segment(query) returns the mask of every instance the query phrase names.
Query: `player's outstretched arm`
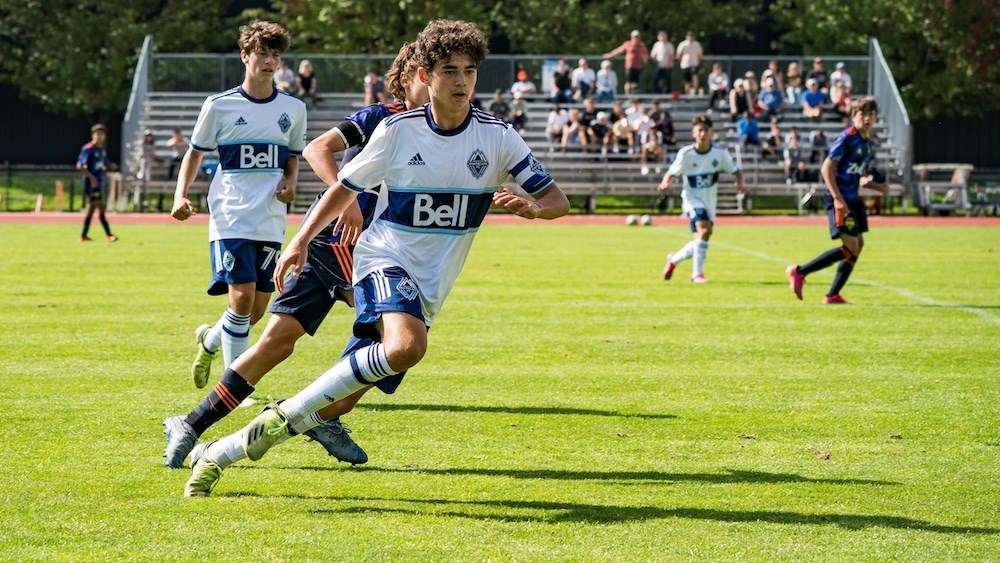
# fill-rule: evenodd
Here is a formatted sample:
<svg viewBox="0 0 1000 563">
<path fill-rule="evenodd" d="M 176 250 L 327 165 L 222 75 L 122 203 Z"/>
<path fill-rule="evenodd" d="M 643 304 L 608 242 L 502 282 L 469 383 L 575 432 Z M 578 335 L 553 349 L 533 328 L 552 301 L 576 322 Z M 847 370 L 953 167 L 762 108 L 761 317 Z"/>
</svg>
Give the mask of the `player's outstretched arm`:
<svg viewBox="0 0 1000 563">
<path fill-rule="evenodd" d="M 507 187 L 503 187 L 493 194 L 493 202 L 496 206 L 503 207 L 513 214 L 529 219 L 554 219 L 565 215 L 569 210 L 569 203 L 564 193 L 553 183 L 536 199 L 532 200 L 516 194 Z"/>
<path fill-rule="evenodd" d="M 202 162 L 204 154 L 192 148 L 189 148 L 182 159 L 178 175 L 171 214 L 176 220 L 183 221 L 195 214 L 194 208 L 192 203 L 188 198 L 188 190 L 196 177 Z"/>
</svg>

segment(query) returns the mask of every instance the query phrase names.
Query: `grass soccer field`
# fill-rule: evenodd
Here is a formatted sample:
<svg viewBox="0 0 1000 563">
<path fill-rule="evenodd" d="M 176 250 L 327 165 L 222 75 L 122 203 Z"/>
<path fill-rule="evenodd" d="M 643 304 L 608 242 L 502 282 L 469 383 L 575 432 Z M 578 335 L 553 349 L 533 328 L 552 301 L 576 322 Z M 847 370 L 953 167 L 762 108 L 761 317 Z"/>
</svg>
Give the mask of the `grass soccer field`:
<svg viewBox="0 0 1000 563">
<path fill-rule="evenodd" d="M 296 439 L 271 451 L 262 461 L 227 468 L 211 499 L 186 499 L 181 494 L 190 471 L 162 467 L 162 419 L 189 411 L 205 395 L 189 381 L 194 326 L 219 318 L 225 302 L 206 296 L 208 262 L 205 225 L 117 225 L 118 243 L 78 243 L 78 224 L 0 224 L 0 282 L 4 289 L 0 343 L 0 560 L 302 561 L 311 560 L 677 561 L 700 560 L 1000 560 L 1000 228 L 875 227 L 844 295 L 852 306 L 820 305 L 833 269 L 809 277 L 804 303 L 793 299 L 783 269 L 832 246 L 821 221 L 809 227 L 720 226 L 712 240 L 705 286 L 686 282 L 691 262 L 681 263 L 672 282 L 660 280 L 663 256 L 691 237 L 679 222 L 652 228 L 555 224 L 486 225 L 430 337 L 430 352 L 392 397 L 372 391 L 345 420 L 371 458 L 365 466 L 338 464 L 317 445 Z M 332 365 L 347 338 L 352 312 L 339 304 L 316 337 L 302 339 L 295 354 L 260 383 L 255 398 L 290 396 Z M 235 431 L 257 414 L 257 408 L 242 408 L 205 433 L 209 441 Z"/>
</svg>

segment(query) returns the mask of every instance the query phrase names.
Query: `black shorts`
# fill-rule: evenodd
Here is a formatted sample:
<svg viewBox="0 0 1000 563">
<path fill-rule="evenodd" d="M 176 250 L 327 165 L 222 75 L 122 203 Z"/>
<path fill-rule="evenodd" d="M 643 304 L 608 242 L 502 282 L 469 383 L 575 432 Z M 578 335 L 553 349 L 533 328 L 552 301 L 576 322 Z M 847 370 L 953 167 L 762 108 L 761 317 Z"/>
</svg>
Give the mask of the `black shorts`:
<svg viewBox="0 0 1000 563">
<path fill-rule="evenodd" d="M 840 216 L 836 211 L 833 204 L 833 198 L 828 192 L 824 197 L 824 201 L 831 239 L 839 239 L 841 234 L 856 236 L 868 231 L 867 214 L 866 208 L 863 200 L 845 200 L 848 212 L 847 216 Z"/>
<path fill-rule="evenodd" d="M 638 83 L 639 81 L 641 68 L 628 68 L 626 76 L 626 81 L 630 83 Z"/>
<path fill-rule="evenodd" d="M 699 68 L 697 64 L 692 66 L 688 67 L 682 69 L 683 78 L 685 82 L 690 82 L 695 75 L 697 75 Z"/>
<path fill-rule="evenodd" d="M 349 278 L 352 274 L 348 265 L 344 260 L 351 255 L 349 251 L 345 254 L 336 251 L 346 249 L 342 244 L 336 250 L 328 243 L 315 240 L 310 242 L 307 262 L 299 276 L 285 276 L 285 289 L 274 300 L 268 310 L 273 313 L 281 313 L 290 315 L 298 321 L 309 335 L 313 336 L 337 301 L 347 302 L 341 293 L 352 291 Z"/>
</svg>

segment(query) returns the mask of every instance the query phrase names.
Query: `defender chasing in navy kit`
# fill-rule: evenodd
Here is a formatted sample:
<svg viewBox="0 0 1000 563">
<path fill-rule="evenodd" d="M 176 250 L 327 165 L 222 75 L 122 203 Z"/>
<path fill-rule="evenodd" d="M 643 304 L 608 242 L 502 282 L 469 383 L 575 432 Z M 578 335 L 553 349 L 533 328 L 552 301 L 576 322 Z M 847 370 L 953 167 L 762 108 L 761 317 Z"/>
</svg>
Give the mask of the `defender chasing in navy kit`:
<svg viewBox="0 0 1000 563">
<path fill-rule="evenodd" d="M 873 97 L 863 97 L 854 102 L 851 115 L 852 125 L 842 132 L 833 143 L 821 168 L 821 174 L 828 191 L 824 197 L 831 239 L 841 239 L 841 246 L 824 252 L 806 264 L 789 266 L 786 271 L 792 291 L 800 301 L 806 276 L 837 263 L 838 268 L 830 288 L 823 300 L 824 304 L 847 304 L 840 293 L 852 272 L 864 245 L 863 233 L 868 231 L 867 211 L 859 190 L 863 187 L 888 193 L 888 185 L 876 182 L 868 175 L 868 169 L 873 157 L 873 149 L 870 137 L 871 130 L 877 119 L 877 104 Z"/>
</svg>

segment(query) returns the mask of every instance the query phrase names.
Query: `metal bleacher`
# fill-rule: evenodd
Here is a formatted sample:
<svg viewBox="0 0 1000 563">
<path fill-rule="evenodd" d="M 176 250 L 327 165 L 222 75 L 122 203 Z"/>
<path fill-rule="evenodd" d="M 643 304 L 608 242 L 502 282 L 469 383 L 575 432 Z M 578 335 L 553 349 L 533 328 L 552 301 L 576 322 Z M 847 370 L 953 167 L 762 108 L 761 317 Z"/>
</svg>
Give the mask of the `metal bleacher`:
<svg viewBox="0 0 1000 563">
<path fill-rule="evenodd" d="M 650 164 L 648 174 L 642 174 L 638 155 L 630 155 L 625 152 L 602 154 L 598 151 L 585 152 L 576 146 L 564 152 L 549 142 L 545 129 L 551 104 L 542 98 L 527 102 L 528 125 L 521 133 L 537 157 L 548 169 L 558 184 L 583 209 L 594 212 L 598 196 L 613 195 L 628 196 L 649 195 L 651 206 L 656 198 L 656 187 L 678 148 L 692 142 L 690 127 L 691 119 L 707 107 L 707 96 L 682 97 L 660 100 L 673 117 L 677 145 L 667 147 L 664 162 Z M 781 195 L 801 201 L 803 194 L 817 186 L 786 184 L 782 163 L 763 159 L 757 147 L 739 147 L 727 111 L 714 112 L 716 141 L 727 145 L 738 155 L 745 175 L 745 181 L 751 197 Z M 163 144 L 175 126 L 189 137 L 207 93 L 177 92 L 148 92 L 137 128 L 139 132 L 149 130 L 153 132 L 161 156 L 168 154 Z M 125 182 L 125 198 L 119 207 L 131 204 L 137 211 L 169 209 L 176 182 L 167 177 L 167 164 L 154 166 L 151 180 L 144 182 L 133 179 Z M 310 109 L 307 138 L 314 139 L 363 105 L 360 94 L 326 94 L 320 96 L 318 106 Z M 303 212 L 325 185 L 312 171 L 306 162 L 301 162 L 296 201 L 291 205 L 290 212 Z M 789 108 L 781 124 L 783 133 L 794 125 L 804 134 L 822 128 L 831 142 L 844 126 L 839 120 L 826 120 L 814 123 L 806 122 L 795 108 Z M 746 210 L 737 204 L 734 183 L 730 177 L 720 182 L 719 213 L 738 213 Z M 894 148 L 883 143 L 878 152 L 877 167 L 882 170 L 893 170 Z M 206 193 L 210 177 L 203 172 L 191 187 L 192 201 Z M 648 108 L 653 96 L 639 95 L 642 105 Z M 598 110 L 610 110 L 610 104 L 600 104 Z M 761 123 L 761 137 L 766 136 L 766 124 Z M 880 123 L 875 132 L 883 139 L 880 130 L 884 125 Z M 896 194 L 902 194 L 902 187 L 897 185 Z M 673 207 L 672 197 L 667 207 Z"/>
</svg>

